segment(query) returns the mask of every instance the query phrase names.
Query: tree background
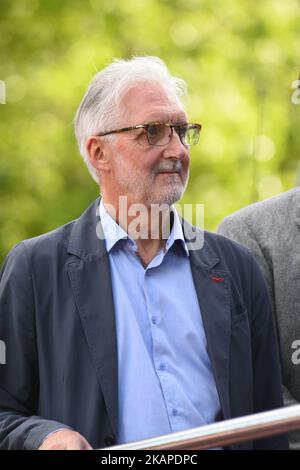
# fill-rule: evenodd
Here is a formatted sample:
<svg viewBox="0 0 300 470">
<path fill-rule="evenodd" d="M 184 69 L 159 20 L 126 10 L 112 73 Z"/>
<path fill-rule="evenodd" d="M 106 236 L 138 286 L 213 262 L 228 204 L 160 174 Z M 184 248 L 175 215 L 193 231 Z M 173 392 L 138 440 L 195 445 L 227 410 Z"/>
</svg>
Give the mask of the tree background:
<svg viewBox="0 0 300 470">
<path fill-rule="evenodd" d="M 293 83 L 299 77 L 300 45 L 299 1 L 295 0 L 125 0 L 0 0 L 0 79 L 6 84 L 6 104 L 0 104 L 0 262 L 14 244 L 21 240 L 53 229 L 77 217 L 98 196 L 98 188 L 89 175 L 78 152 L 73 132 L 73 117 L 92 76 L 116 57 L 129 57 L 133 55 L 158 55 L 166 62 L 173 74 L 183 77 L 189 85 L 189 97 L 185 102 L 191 121 L 202 122 L 203 132 L 198 146 L 192 149 L 190 182 L 182 203 L 205 204 L 205 227 L 214 231 L 223 217 L 248 204 L 272 196 L 297 185 L 300 145 L 299 118 L 300 104 L 292 103 Z"/>
</svg>

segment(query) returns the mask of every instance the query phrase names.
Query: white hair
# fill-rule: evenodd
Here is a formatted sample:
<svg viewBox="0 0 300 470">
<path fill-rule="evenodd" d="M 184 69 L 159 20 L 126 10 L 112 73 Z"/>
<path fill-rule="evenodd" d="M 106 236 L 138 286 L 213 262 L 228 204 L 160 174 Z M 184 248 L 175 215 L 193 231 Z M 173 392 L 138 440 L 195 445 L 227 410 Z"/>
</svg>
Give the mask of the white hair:
<svg viewBox="0 0 300 470">
<path fill-rule="evenodd" d="M 168 92 L 180 101 L 180 97 L 186 93 L 186 84 L 184 80 L 171 75 L 165 64 L 159 57 L 134 57 L 128 60 L 120 59 L 116 59 L 104 69 L 96 74 L 82 100 L 76 113 L 74 121 L 76 138 L 80 152 L 91 175 L 94 180 L 99 184 L 99 178 L 95 169 L 91 164 L 86 149 L 86 142 L 88 137 L 95 134 L 112 130 L 112 126 L 116 126 L 120 117 L 119 103 L 126 92 L 136 84 L 140 82 L 157 82 L 164 86 Z"/>
</svg>

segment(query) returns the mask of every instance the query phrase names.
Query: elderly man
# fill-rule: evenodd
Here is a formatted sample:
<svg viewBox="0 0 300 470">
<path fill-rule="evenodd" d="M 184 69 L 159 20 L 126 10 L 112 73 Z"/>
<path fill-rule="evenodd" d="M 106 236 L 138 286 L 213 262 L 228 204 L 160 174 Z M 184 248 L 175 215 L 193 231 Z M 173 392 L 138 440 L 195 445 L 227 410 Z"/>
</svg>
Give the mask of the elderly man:
<svg viewBox="0 0 300 470">
<path fill-rule="evenodd" d="M 7 363 L 0 368 L 0 448 L 51 449 L 89 449 L 141 439 L 199 426 L 216 421 L 282 407 L 277 347 L 266 289 L 255 261 L 247 250 L 219 235 L 206 233 L 202 244 L 190 240 L 190 234 L 204 234 L 199 230 L 189 230 L 172 205 L 181 198 L 187 183 L 189 168 L 189 147 L 197 142 L 201 125 L 189 124 L 180 99 L 185 82 L 172 76 L 160 58 L 147 58 L 115 61 L 95 77 L 78 109 L 75 125 L 78 144 L 92 176 L 100 186 L 102 196 L 78 219 L 52 232 L 19 244 L 10 253 L 2 270 L 0 288 L 0 336 L 6 343 Z M 281 449 L 288 447 L 284 435 L 232 446 L 238 449 Z M 157 217 L 151 216 L 154 205 L 163 206 Z"/>
</svg>

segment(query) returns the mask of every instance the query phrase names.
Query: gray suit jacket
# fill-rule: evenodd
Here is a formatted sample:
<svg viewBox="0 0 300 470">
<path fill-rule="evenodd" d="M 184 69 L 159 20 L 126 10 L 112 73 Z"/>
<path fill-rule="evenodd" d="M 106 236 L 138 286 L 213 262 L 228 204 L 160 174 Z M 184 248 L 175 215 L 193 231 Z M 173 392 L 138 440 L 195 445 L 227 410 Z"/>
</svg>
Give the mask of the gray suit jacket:
<svg viewBox="0 0 300 470">
<path fill-rule="evenodd" d="M 294 364 L 292 360 L 293 352 L 295 358 L 295 346 L 294 341 L 300 340 L 300 188 L 296 188 L 283 194 L 262 202 L 253 204 L 224 219 L 218 228 L 220 233 L 248 247 L 254 254 L 262 270 L 268 285 L 275 314 L 280 344 L 280 351 L 284 391 L 284 400 L 286 405 L 296 404 L 300 402 L 300 364 Z M 291 435 L 290 448 L 300 448 L 300 431 Z"/>
</svg>

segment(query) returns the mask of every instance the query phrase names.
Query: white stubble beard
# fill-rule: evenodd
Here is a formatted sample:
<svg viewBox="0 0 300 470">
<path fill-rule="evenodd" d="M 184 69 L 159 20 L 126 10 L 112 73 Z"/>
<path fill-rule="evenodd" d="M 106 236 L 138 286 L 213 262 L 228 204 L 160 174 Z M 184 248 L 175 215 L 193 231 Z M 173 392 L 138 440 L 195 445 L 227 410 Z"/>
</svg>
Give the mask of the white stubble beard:
<svg viewBox="0 0 300 470">
<path fill-rule="evenodd" d="M 153 204 L 166 204 L 170 206 L 181 199 L 186 189 L 189 178 L 189 170 L 185 171 L 180 160 L 173 161 L 163 165 L 162 164 L 156 165 L 151 174 L 151 181 L 149 181 L 150 177 L 139 170 L 132 168 L 129 170 L 127 166 L 122 164 L 124 161 L 121 155 L 116 155 L 116 159 L 118 167 L 117 183 L 123 194 L 119 195 L 130 195 L 134 201 L 143 204 L 149 207 Z M 165 170 L 171 170 L 175 169 L 178 173 L 165 176 L 166 181 L 164 186 L 161 186 L 159 195 L 157 190 L 153 192 L 153 188 L 156 184 L 157 178 L 161 178 L 159 175 L 159 171 Z"/>
</svg>

